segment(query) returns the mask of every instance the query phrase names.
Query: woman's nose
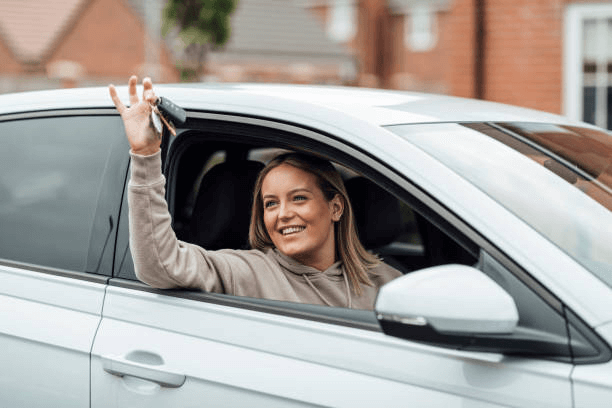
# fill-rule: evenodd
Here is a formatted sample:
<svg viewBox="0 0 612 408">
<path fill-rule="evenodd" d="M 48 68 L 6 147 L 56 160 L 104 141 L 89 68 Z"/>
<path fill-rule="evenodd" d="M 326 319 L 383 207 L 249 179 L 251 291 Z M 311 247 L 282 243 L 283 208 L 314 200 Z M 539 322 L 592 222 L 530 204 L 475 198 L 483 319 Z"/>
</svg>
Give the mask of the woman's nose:
<svg viewBox="0 0 612 408">
<path fill-rule="evenodd" d="M 287 219 L 289 218 L 293 215 L 293 211 L 290 205 L 291 204 L 289 204 L 285 202 L 281 202 L 280 204 L 279 213 L 279 218 L 283 219 Z"/>
</svg>

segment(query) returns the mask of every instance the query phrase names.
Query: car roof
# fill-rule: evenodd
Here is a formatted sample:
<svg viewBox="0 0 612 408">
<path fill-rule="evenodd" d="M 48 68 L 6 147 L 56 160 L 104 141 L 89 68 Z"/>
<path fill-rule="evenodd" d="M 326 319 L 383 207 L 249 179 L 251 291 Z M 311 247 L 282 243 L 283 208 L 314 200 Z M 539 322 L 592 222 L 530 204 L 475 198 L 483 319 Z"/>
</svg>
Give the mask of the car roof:
<svg viewBox="0 0 612 408">
<path fill-rule="evenodd" d="M 195 84 L 155 85 L 156 94 L 165 96 L 186 109 L 252 114 L 282 118 L 283 114 L 327 116 L 331 119 L 341 115 L 380 126 L 402 124 L 448 122 L 484 122 L 488 121 L 503 122 L 521 121 L 566 124 L 580 123 L 558 115 L 491 102 L 442 95 L 352 87 L 271 84 L 255 84 L 205 83 Z M 0 95 L 0 114 L 47 110 L 83 108 L 104 108 L 113 107 L 106 87 L 97 87 L 26 92 Z M 127 87 L 118 87 L 118 92 L 124 103 L 128 102 Z"/>
</svg>

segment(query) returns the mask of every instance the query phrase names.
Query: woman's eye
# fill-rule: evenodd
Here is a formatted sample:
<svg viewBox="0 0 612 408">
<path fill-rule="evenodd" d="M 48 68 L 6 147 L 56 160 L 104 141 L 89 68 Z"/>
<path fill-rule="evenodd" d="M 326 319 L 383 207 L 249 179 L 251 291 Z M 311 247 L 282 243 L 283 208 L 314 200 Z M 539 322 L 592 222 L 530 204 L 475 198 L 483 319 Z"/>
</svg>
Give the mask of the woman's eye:
<svg viewBox="0 0 612 408">
<path fill-rule="evenodd" d="M 274 201 L 266 201 L 264 204 L 264 208 L 269 208 L 275 205 L 277 203 Z"/>
<path fill-rule="evenodd" d="M 300 201 L 308 199 L 304 196 L 298 195 L 300 196 L 295 196 L 294 199 L 296 201 Z"/>
</svg>

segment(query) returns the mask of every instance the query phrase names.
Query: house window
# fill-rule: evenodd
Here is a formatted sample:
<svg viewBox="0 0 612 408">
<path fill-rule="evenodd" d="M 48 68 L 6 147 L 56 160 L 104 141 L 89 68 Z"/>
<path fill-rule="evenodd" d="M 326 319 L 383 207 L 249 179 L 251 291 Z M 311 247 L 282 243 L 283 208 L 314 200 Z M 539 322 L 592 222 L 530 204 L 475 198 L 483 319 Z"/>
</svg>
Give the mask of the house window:
<svg viewBox="0 0 612 408">
<path fill-rule="evenodd" d="M 343 43 L 352 40 L 356 31 L 357 10 L 353 0 L 330 0 L 330 15 L 328 19 L 328 24 L 327 31 L 330 38 L 337 42 Z"/>
<path fill-rule="evenodd" d="M 411 9 L 410 13 L 405 15 L 404 20 L 404 44 L 415 52 L 422 52 L 429 51 L 434 48 L 437 42 L 437 24 L 435 11 L 425 5 L 417 5 Z"/>
<path fill-rule="evenodd" d="M 571 118 L 585 121 L 607 129 L 612 129 L 612 4 L 606 4 L 586 5 L 569 5 L 566 12 L 564 48 L 564 113 Z"/>
</svg>

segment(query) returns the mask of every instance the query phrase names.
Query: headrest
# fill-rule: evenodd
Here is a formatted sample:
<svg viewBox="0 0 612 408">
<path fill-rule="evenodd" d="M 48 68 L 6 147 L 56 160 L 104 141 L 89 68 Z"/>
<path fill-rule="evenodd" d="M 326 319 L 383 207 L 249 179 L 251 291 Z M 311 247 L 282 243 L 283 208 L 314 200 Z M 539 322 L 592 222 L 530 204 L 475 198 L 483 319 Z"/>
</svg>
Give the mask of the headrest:
<svg viewBox="0 0 612 408">
<path fill-rule="evenodd" d="M 371 181 L 363 177 L 354 177 L 345 183 L 350 200 L 353 208 L 359 236 L 362 243 L 366 249 L 378 248 L 394 242 L 402 231 L 402 222 L 400 206 L 398 199 Z"/>
<path fill-rule="evenodd" d="M 208 250 L 227 248 L 238 249 L 247 248 L 248 234 L 254 185 L 258 174 L 264 166 L 261 162 L 245 161 L 231 161 L 218 164 L 211 169 L 203 176 L 195 203 L 190 226 L 190 241 Z"/>
</svg>

